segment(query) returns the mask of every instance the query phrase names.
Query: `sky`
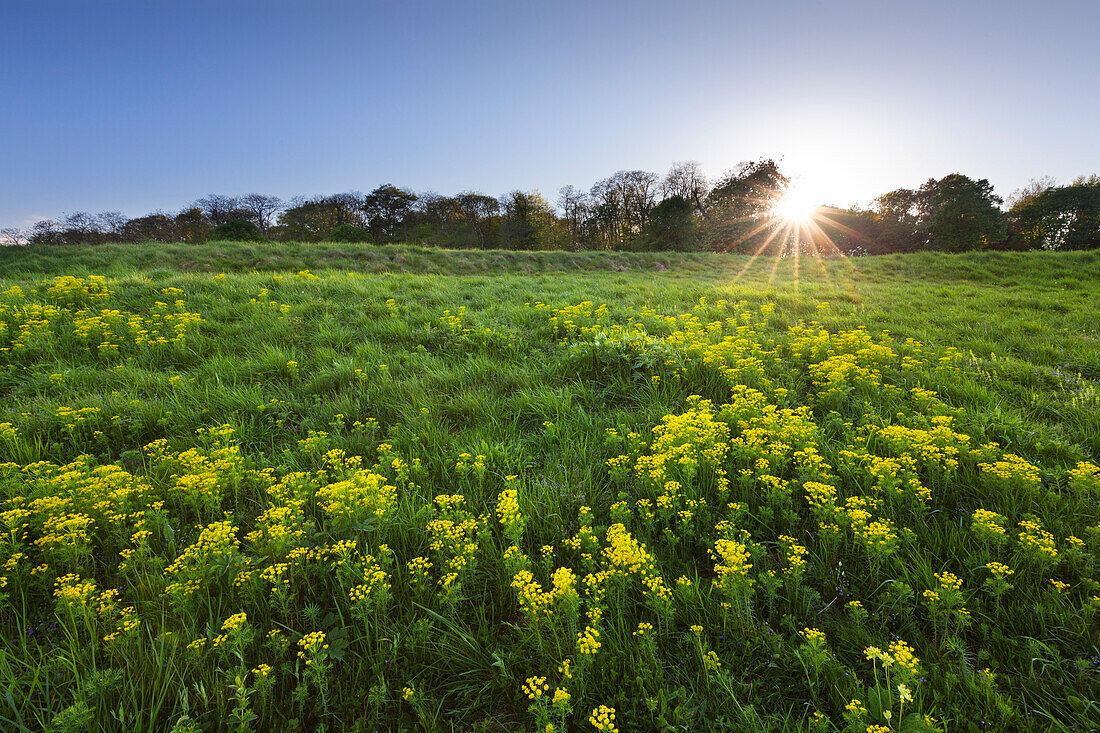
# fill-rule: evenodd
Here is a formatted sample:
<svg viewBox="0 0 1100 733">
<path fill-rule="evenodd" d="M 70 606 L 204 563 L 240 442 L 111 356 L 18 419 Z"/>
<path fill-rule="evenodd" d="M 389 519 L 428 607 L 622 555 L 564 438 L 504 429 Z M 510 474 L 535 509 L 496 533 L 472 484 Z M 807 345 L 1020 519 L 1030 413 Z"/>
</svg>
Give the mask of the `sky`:
<svg viewBox="0 0 1100 733">
<path fill-rule="evenodd" d="M 69 212 L 117 210 L 134 217 L 159 209 L 175 211 L 207 193 L 321 194 L 373 188 L 386 181 L 420 192 L 539 190 L 552 200 L 566 183 L 584 188 L 622 168 L 665 172 L 674 161 L 697 160 L 713 179 L 745 160 L 774 157 L 805 195 L 833 205 L 865 204 L 880 193 L 956 172 L 989 180 L 1003 197 L 1041 175 L 1064 181 L 1100 170 L 1100 1 L 813 2 L 570 2 L 367 2 L 160 2 L 0 0 L 0 226 L 20 227 Z"/>
</svg>

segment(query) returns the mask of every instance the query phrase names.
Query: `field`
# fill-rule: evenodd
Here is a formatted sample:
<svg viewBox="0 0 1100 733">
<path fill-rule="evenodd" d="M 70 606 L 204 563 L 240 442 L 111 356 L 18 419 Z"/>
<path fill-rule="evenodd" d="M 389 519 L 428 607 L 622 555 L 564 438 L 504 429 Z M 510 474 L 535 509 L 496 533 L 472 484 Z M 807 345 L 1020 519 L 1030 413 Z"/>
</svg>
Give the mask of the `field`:
<svg viewBox="0 0 1100 733">
<path fill-rule="evenodd" d="M 936 254 L 825 260 L 698 255 L 453 252 L 396 247 L 219 244 L 196 246 L 109 246 L 0 251 L 0 729 L 14 731 L 729 730 L 895 731 L 1082 730 L 1100 726 L 1100 253 Z"/>
</svg>

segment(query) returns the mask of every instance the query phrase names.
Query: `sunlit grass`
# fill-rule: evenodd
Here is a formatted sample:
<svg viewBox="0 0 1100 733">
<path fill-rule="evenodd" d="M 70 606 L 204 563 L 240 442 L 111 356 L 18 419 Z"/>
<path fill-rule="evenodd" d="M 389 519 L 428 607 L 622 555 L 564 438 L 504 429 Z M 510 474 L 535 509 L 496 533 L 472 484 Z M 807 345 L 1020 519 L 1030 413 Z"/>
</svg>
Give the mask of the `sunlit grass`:
<svg viewBox="0 0 1100 733">
<path fill-rule="evenodd" d="M 1100 259 L 1092 253 L 844 258 L 461 252 L 343 246 L 338 250 L 222 244 L 172 252 L 130 247 L 4 254 L 3 303 L 0 362 L 0 515 L 10 527 L 0 547 L 3 575 L 0 727 L 7 729 L 300 729 L 532 729 L 657 728 L 661 716 L 689 729 L 842 729 L 930 714 L 940 727 L 1080 728 L 1099 692 L 1089 664 L 1095 630 L 1097 512 L 1090 464 L 1100 463 L 1100 337 L 1094 317 Z M 181 338 L 136 339 L 163 309 L 189 314 Z M 103 274 L 110 296 L 97 295 L 54 275 Z M 29 304 L 59 309 L 13 348 L 28 322 Z M 127 314 L 89 321 L 100 307 Z M 993 562 L 1013 571 L 994 584 Z"/>
</svg>

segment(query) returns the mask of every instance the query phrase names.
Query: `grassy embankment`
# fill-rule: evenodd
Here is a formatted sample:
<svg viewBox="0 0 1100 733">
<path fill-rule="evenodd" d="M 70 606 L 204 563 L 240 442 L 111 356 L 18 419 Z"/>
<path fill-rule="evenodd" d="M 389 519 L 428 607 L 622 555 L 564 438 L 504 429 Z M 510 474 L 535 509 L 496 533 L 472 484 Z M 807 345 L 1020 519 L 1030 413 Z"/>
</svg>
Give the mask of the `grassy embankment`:
<svg viewBox="0 0 1100 733">
<path fill-rule="evenodd" d="M 907 256 L 800 262 L 713 255 L 463 252 L 391 247 L 207 244 L 0 250 L 0 521 L 4 525 L 0 723 L 13 729 L 179 729 L 348 728 L 596 729 L 606 705 L 620 729 L 850 729 L 947 726 L 952 730 L 1100 725 L 1097 637 L 1100 464 L 1100 257 L 1095 253 Z"/>
</svg>

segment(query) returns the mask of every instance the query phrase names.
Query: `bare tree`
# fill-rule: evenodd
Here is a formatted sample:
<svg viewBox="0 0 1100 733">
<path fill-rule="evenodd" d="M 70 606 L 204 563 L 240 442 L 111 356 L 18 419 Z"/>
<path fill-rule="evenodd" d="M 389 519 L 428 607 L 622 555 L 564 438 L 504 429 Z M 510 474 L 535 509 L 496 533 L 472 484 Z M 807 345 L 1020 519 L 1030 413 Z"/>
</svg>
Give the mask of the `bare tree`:
<svg viewBox="0 0 1100 733">
<path fill-rule="evenodd" d="M 704 202 L 709 191 L 709 185 L 698 161 L 682 161 L 673 164 L 666 175 L 662 183 L 662 192 L 665 197 L 680 196 L 691 203 L 696 214 L 704 218 L 709 218 L 707 210 Z"/>
<path fill-rule="evenodd" d="M 100 233 L 101 237 L 108 241 L 118 242 L 123 240 L 123 232 L 128 219 L 125 215 L 118 211 L 102 212 L 95 217 L 97 227 Z"/>
<path fill-rule="evenodd" d="M 31 244 L 60 244 L 64 243 L 61 226 L 54 220 L 50 219 L 46 219 L 35 222 L 32 226 L 30 232 L 29 240 Z"/>
<path fill-rule="evenodd" d="M 636 170 L 632 171 L 620 171 L 594 184 L 590 192 L 594 224 L 605 247 L 617 248 L 626 243 L 639 233 L 646 223 L 650 212 L 655 205 L 658 186 L 657 175 L 646 171 Z"/>
<path fill-rule="evenodd" d="M 602 249 L 615 249 L 624 241 L 623 223 L 624 217 L 623 212 L 624 206 L 619 188 L 614 183 L 613 177 L 596 181 L 591 188 L 588 197 L 590 211 L 589 224 L 595 237 L 596 247 Z"/>
<path fill-rule="evenodd" d="M 647 171 L 636 170 L 632 171 L 621 171 L 614 176 L 620 188 L 625 206 L 630 217 L 630 229 L 632 233 L 636 233 L 646 224 L 650 212 L 656 204 L 659 185 L 659 180 L 656 174 Z"/>
<path fill-rule="evenodd" d="M 266 235 L 270 226 L 275 221 L 275 216 L 284 206 L 283 201 L 278 197 L 255 193 L 251 193 L 238 198 L 239 207 L 249 212 L 252 220 L 262 232 Z"/>
<path fill-rule="evenodd" d="M 191 208 L 198 208 L 210 222 L 212 226 L 219 226 L 235 218 L 239 218 L 242 207 L 240 198 L 216 194 L 210 194 L 195 201 Z"/>
<path fill-rule="evenodd" d="M 96 216 L 87 212 L 76 212 L 66 215 L 62 222 L 62 236 L 67 244 L 98 243 L 101 238 L 102 232 L 100 224 Z"/>
<path fill-rule="evenodd" d="M 29 242 L 24 232 L 17 228 L 4 228 L 0 230 L 0 246 L 18 246 L 25 245 Z"/>
<path fill-rule="evenodd" d="M 564 218 L 567 224 L 571 249 L 576 250 L 580 248 L 579 244 L 581 227 L 588 210 L 588 194 L 568 184 L 559 190 L 558 206 L 562 209 Z"/>
</svg>

